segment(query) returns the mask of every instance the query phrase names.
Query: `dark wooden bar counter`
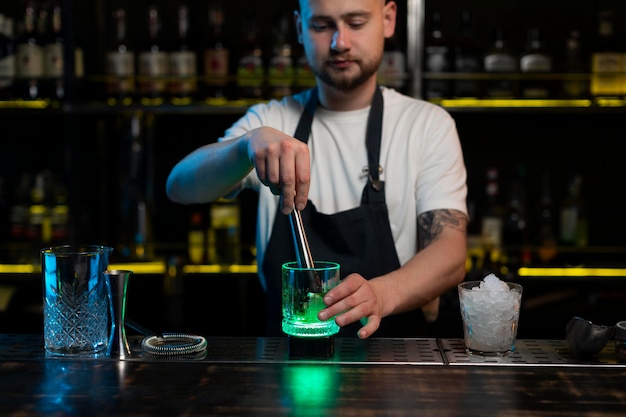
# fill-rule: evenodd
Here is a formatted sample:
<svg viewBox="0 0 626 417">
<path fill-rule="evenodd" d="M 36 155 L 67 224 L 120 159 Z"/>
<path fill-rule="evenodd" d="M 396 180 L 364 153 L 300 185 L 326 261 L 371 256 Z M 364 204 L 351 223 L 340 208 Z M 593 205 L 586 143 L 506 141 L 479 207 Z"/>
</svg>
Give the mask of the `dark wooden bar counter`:
<svg viewBox="0 0 626 417">
<path fill-rule="evenodd" d="M 489 416 L 626 416 L 626 365 L 616 361 L 611 342 L 598 356 L 586 361 L 575 358 L 563 341 L 519 340 L 516 353 L 509 357 L 493 359 L 470 357 L 464 352 L 462 340 L 448 339 L 335 339 L 335 353 L 330 359 L 289 359 L 286 338 L 209 338 L 207 351 L 193 357 L 161 357 L 142 352 L 138 338 L 132 339 L 134 356 L 124 361 L 107 358 L 62 359 L 45 357 L 41 335 L 0 335 L 0 416 L 13 417 L 48 416 L 226 416 L 251 415 L 330 416 Z"/>
</svg>

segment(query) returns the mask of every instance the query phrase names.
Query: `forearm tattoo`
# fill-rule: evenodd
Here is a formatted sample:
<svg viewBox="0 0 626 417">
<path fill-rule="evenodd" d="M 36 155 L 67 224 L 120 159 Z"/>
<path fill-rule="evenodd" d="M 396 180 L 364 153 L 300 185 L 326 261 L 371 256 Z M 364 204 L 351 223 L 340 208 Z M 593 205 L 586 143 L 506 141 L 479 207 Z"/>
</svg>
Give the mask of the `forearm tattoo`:
<svg viewBox="0 0 626 417">
<path fill-rule="evenodd" d="M 447 227 L 450 227 L 465 233 L 466 231 L 468 219 L 466 215 L 460 211 L 447 209 L 440 209 L 431 211 L 421 214 L 418 218 L 418 237 L 420 249 L 422 249 L 430 245 L 435 238 Z"/>
</svg>

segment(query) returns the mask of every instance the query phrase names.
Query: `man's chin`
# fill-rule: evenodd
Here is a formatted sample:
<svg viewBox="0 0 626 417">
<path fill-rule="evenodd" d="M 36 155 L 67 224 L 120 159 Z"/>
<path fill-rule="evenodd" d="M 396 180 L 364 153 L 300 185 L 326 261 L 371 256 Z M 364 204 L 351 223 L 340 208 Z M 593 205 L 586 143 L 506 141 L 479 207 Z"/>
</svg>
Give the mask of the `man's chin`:
<svg viewBox="0 0 626 417">
<path fill-rule="evenodd" d="M 320 77 L 323 82 L 329 86 L 334 88 L 340 91 L 344 91 L 346 92 L 351 91 L 357 88 L 363 84 L 365 80 L 360 77 L 348 76 L 334 76 L 330 77 Z"/>
</svg>

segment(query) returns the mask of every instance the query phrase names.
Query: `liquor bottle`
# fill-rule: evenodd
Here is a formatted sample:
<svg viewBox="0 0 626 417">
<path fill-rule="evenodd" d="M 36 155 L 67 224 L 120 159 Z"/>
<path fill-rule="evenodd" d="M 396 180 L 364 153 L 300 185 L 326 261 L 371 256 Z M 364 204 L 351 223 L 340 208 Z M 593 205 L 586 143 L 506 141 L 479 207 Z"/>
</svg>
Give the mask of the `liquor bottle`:
<svg viewBox="0 0 626 417">
<path fill-rule="evenodd" d="M 209 104 L 219 104 L 225 102 L 228 96 L 227 91 L 229 79 L 229 46 L 224 35 L 224 13 L 221 3 L 212 3 L 209 8 L 209 33 L 207 45 L 204 51 L 203 62 L 204 74 L 205 98 Z"/>
<path fill-rule="evenodd" d="M 197 59 L 196 52 L 191 42 L 189 8 L 185 5 L 178 6 L 177 38 L 177 42 L 175 46 L 169 53 L 169 71 L 168 94 L 173 105 L 187 105 L 191 103 L 197 92 Z"/>
<path fill-rule="evenodd" d="M 166 92 L 166 83 L 168 72 L 168 55 L 164 48 L 161 36 L 161 21 L 159 9 L 156 5 L 150 5 L 147 9 L 147 29 L 145 42 L 139 53 L 138 60 L 139 92 L 140 100 L 143 105 L 163 105 Z"/>
<path fill-rule="evenodd" d="M 526 178 L 525 166 L 520 165 L 515 173 L 511 178 L 507 188 L 508 195 L 503 224 L 503 230 L 502 235 L 503 245 L 506 249 L 506 253 L 507 265 L 512 272 L 516 272 L 521 267 L 529 263 L 531 254 L 528 236 L 527 195 L 525 186 Z"/>
<path fill-rule="evenodd" d="M 424 73 L 425 78 L 423 95 L 425 99 L 438 99 L 450 96 L 450 81 L 444 78 L 446 73 L 452 70 L 450 49 L 444 36 L 441 13 L 435 10 L 431 16 L 431 24 L 428 36 L 425 41 L 424 50 Z"/>
<path fill-rule="evenodd" d="M 302 45 L 299 43 L 294 46 L 294 56 L 295 66 L 294 73 L 295 81 L 294 92 L 297 92 L 309 89 L 315 86 L 316 82 L 315 76 L 312 71 Z"/>
<path fill-rule="evenodd" d="M 584 254 L 580 248 L 586 247 L 588 243 L 587 220 L 586 205 L 582 193 L 582 176 L 579 174 L 574 174 L 568 183 L 566 195 L 562 203 L 560 211 L 560 218 L 559 241 L 561 250 L 560 259 L 567 265 L 577 266 L 583 264 L 584 260 Z"/>
<path fill-rule="evenodd" d="M 65 96 L 65 91 L 63 75 L 64 75 L 64 57 L 63 53 L 64 47 L 64 41 L 62 27 L 61 7 L 59 3 L 55 2 L 49 15 L 46 33 L 43 44 L 44 50 L 44 90 L 46 97 L 50 98 L 57 101 L 63 100 Z"/>
<path fill-rule="evenodd" d="M 238 199 L 230 199 L 222 198 L 210 205 L 210 226 L 208 231 L 207 242 L 208 251 L 207 256 L 208 261 L 213 264 L 226 265 L 241 264 L 240 223 L 240 208 Z"/>
<path fill-rule="evenodd" d="M 561 93 L 563 97 L 568 99 L 583 98 L 587 97 L 589 93 L 588 66 L 586 57 L 584 56 L 581 41 L 581 35 L 579 30 L 571 30 L 565 41 L 565 44 L 562 71 L 564 75 L 562 82 Z"/>
<path fill-rule="evenodd" d="M 261 100 L 264 95 L 264 72 L 262 50 L 259 37 L 257 18 L 255 14 L 248 14 L 244 20 L 242 44 L 240 48 L 240 54 L 238 62 L 237 75 L 238 94 L 240 98 L 244 100 L 255 101 Z"/>
<path fill-rule="evenodd" d="M 294 67 L 292 53 L 290 26 L 290 21 L 287 15 L 283 13 L 279 16 L 278 21 L 273 30 L 272 53 L 269 63 L 268 74 L 269 94 L 270 98 L 280 98 L 292 94 L 294 81 Z"/>
<path fill-rule="evenodd" d="M 470 13 L 464 10 L 461 15 L 460 29 L 458 38 L 454 48 L 454 72 L 467 74 L 467 78 L 454 80 L 454 97 L 471 97 L 475 98 L 480 96 L 480 82 L 476 79 L 472 79 L 472 75 L 482 72 L 482 65 L 480 48 L 474 34 Z"/>
<path fill-rule="evenodd" d="M 52 241 L 58 244 L 66 243 L 69 236 L 69 208 L 67 204 L 67 187 L 62 183 L 57 181 L 54 194 L 55 203 L 52 210 L 51 222 L 52 230 Z"/>
<path fill-rule="evenodd" d="M 31 195 L 31 190 L 33 179 L 31 175 L 26 173 L 22 174 L 16 186 L 13 202 L 10 208 L 9 231 L 10 237 L 13 242 L 24 242 L 26 239 L 26 230 L 28 223 L 28 218 L 29 206 Z"/>
<path fill-rule="evenodd" d="M 135 92 L 135 55 L 129 43 L 127 32 L 126 10 L 121 7 L 113 11 L 112 16 L 113 30 L 112 43 L 108 50 L 106 58 L 107 64 L 107 76 L 106 89 L 107 103 L 110 105 L 131 105 Z"/>
<path fill-rule="evenodd" d="M 399 91 L 403 90 L 405 86 L 407 77 L 406 70 L 406 57 L 404 52 L 400 46 L 397 38 L 394 34 L 393 36 L 385 40 L 385 47 L 382 60 L 378 70 L 378 77 L 379 83 L 395 89 Z"/>
<path fill-rule="evenodd" d="M 203 218 L 202 213 L 198 211 L 194 211 L 191 215 L 188 233 L 188 253 L 189 261 L 194 264 L 199 264 L 203 263 L 206 249 L 205 246 L 205 229 L 203 223 Z"/>
<path fill-rule="evenodd" d="M 44 72 L 44 52 L 39 33 L 37 12 L 34 1 L 28 0 L 25 7 L 23 32 L 18 37 L 16 43 L 16 86 L 17 90 L 16 97 L 29 100 L 42 99 L 41 83 Z"/>
<path fill-rule="evenodd" d="M 591 55 L 591 85 L 590 83 L 591 94 L 596 97 L 618 97 L 622 91 L 621 85 L 623 61 L 623 57 L 614 27 L 613 16 L 612 11 L 605 11 L 600 12 L 596 38 Z"/>
<path fill-rule="evenodd" d="M 0 239 L 4 242 L 8 242 L 10 236 L 9 232 L 10 220 L 10 202 L 8 184 L 7 177 L 4 176 L 0 176 Z M 4 259 L 4 251 L 0 250 L 0 257 Z"/>
<path fill-rule="evenodd" d="M 544 172 L 542 175 L 541 192 L 539 210 L 537 217 L 536 243 L 538 248 L 537 253 L 538 258 L 543 265 L 549 265 L 555 260 L 558 254 L 558 240 L 554 200 L 552 190 L 551 176 L 549 172 Z"/>
<path fill-rule="evenodd" d="M 494 167 L 489 167 L 486 172 L 485 207 L 481 217 L 481 239 L 485 255 L 485 265 L 491 272 L 498 273 L 499 263 L 501 259 L 502 251 L 503 221 L 503 214 L 501 205 L 499 199 L 499 173 L 498 169 Z"/>
<path fill-rule="evenodd" d="M 51 212 L 49 203 L 50 199 L 50 188 L 52 179 L 50 171 L 45 170 L 36 175 L 31 192 L 31 198 L 28 213 L 28 221 L 26 231 L 26 237 L 29 242 L 36 244 L 46 244 L 50 242 L 52 237 Z"/>
<path fill-rule="evenodd" d="M 491 75 L 486 84 L 485 89 L 485 96 L 493 98 L 514 98 L 516 95 L 516 82 L 512 77 L 517 71 L 517 60 L 508 45 L 502 28 L 497 28 L 495 32 L 493 43 L 485 55 L 483 61 L 484 71 Z"/>
<path fill-rule="evenodd" d="M 560 216 L 560 243 L 565 246 L 575 246 L 582 247 L 587 246 L 588 241 L 586 208 L 582 193 L 582 175 L 576 174 L 571 179 L 568 185 L 566 196 L 561 207 Z"/>
<path fill-rule="evenodd" d="M 540 78 L 553 71 L 552 58 L 547 51 L 538 28 L 534 27 L 528 30 L 526 49 L 520 57 L 520 62 L 519 67 L 521 72 L 532 77 L 528 79 L 524 78 L 520 83 L 520 94 L 522 98 L 546 99 L 551 97 L 553 93 L 550 80 Z"/>
<path fill-rule="evenodd" d="M 13 90 L 16 73 L 16 57 L 15 46 L 13 40 L 13 24 L 12 19 L 0 14 L 0 100 L 8 100 L 13 98 L 14 91 Z"/>
</svg>

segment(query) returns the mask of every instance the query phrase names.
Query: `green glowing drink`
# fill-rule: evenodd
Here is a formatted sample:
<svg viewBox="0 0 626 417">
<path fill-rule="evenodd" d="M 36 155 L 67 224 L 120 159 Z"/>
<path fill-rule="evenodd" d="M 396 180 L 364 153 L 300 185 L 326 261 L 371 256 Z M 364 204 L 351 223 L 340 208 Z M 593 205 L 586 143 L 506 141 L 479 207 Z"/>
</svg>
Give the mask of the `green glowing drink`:
<svg viewBox="0 0 626 417">
<path fill-rule="evenodd" d="M 334 322 L 334 317 L 326 321 L 320 321 L 317 317 L 318 312 L 326 307 L 323 301 L 324 295 L 340 282 L 340 267 L 337 263 L 321 261 L 316 261 L 313 268 L 300 268 L 296 262 L 285 263 L 282 267 L 282 311 L 283 315 L 282 326 L 283 332 L 289 335 L 299 337 L 326 337 L 338 333 L 340 327 Z"/>
</svg>

